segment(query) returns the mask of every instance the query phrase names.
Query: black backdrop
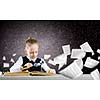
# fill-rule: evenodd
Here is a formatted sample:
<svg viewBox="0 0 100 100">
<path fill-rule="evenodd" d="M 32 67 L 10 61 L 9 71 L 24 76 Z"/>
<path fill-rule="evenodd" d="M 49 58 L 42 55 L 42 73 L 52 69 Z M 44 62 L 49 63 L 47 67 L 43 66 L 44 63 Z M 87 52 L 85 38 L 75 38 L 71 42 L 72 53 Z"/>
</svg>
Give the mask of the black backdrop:
<svg viewBox="0 0 100 100">
<path fill-rule="evenodd" d="M 96 21 L 88 20 L 90 21 L 85 20 L 81 21 L 77 20 L 45 20 L 47 21 L 32 20 L 34 21 L 30 20 L 26 21 L 22 20 L 11 20 L 9 21 L 5 20 L 1 20 L 0 23 L 0 60 L 4 54 L 6 56 L 9 58 L 13 53 L 16 53 L 18 55 L 16 56 L 18 59 L 18 56 L 23 55 L 24 55 L 24 51 L 25 39 L 27 39 L 28 36 L 32 36 L 32 37 L 37 39 L 40 43 L 40 47 L 39 56 L 42 57 L 43 57 L 44 54 L 51 54 L 52 58 L 62 53 L 63 52 L 61 46 L 66 44 L 70 44 L 71 46 L 71 48 L 79 48 L 79 46 L 83 43 L 87 41 L 91 46 L 93 49 L 94 50 L 95 50 L 100 47 L 99 42 L 100 44 L 100 21 Z"/>
</svg>

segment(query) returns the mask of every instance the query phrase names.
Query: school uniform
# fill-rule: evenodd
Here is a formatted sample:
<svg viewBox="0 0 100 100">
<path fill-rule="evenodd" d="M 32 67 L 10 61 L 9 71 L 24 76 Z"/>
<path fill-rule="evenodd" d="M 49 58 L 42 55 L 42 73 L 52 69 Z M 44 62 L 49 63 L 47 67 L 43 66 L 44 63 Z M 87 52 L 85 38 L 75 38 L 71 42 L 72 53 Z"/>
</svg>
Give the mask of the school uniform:
<svg viewBox="0 0 100 100">
<path fill-rule="evenodd" d="M 50 70 L 50 68 L 49 68 L 44 60 L 45 59 L 39 58 L 31 59 L 27 56 L 21 57 L 23 56 L 19 57 L 19 58 L 14 65 L 10 68 L 10 72 L 17 72 L 21 71 L 21 67 L 28 63 L 31 63 L 33 66 L 29 68 L 28 67 L 28 71 L 31 71 L 29 72 L 34 71 L 45 71 L 46 72 Z"/>
</svg>

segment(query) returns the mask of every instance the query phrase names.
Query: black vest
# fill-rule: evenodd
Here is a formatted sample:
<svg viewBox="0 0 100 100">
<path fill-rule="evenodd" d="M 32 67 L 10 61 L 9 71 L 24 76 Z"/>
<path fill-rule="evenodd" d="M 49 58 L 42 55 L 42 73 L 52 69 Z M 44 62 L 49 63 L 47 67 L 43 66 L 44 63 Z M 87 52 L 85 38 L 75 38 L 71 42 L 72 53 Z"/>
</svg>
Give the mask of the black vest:
<svg viewBox="0 0 100 100">
<path fill-rule="evenodd" d="M 22 66 L 23 66 L 27 63 L 32 63 L 34 65 L 27 70 L 30 71 L 30 72 L 33 71 L 44 71 L 41 67 L 41 66 L 44 62 L 39 58 L 36 59 L 35 62 L 31 61 L 25 56 L 26 57 L 21 57 L 23 58 L 23 62 Z"/>
</svg>

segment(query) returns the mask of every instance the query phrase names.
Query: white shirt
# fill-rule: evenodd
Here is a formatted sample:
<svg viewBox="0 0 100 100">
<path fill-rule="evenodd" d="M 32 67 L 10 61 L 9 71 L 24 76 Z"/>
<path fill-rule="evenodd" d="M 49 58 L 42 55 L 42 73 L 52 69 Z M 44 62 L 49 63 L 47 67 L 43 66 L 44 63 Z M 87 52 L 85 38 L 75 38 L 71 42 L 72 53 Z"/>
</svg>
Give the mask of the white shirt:
<svg viewBox="0 0 100 100">
<path fill-rule="evenodd" d="M 17 72 L 21 71 L 21 67 L 23 63 L 23 59 L 21 55 L 14 65 L 10 68 L 10 72 Z M 44 59 L 41 58 L 43 61 L 44 62 L 41 66 L 46 72 L 50 70 L 50 69 L 44 60 Z M 35 60 L 38 58 L 32 59 L 31 59 L 28 57 L 27 57 L 30 61 L 33 60 L 35 63 Z"/>
</svg>

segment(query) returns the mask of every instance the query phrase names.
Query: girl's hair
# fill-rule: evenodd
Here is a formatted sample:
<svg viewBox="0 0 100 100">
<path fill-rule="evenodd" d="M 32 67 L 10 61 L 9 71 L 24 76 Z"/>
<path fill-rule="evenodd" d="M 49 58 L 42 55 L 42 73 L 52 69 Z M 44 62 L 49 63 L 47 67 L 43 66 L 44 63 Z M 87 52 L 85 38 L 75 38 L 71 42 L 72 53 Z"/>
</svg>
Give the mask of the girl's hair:
<svg viewBox="0 0 100 100">
<path fill-rule="evenodd" d="M 26 38 L 26 43 L 34 44 L 37 43 L 38 45 L 38 41 L 37 40 L 30 37 L 29 36 L 27 40 Z"/>
</svg>

